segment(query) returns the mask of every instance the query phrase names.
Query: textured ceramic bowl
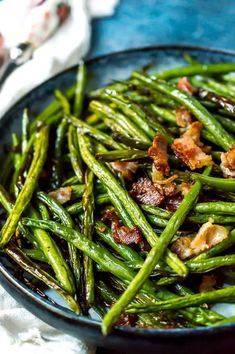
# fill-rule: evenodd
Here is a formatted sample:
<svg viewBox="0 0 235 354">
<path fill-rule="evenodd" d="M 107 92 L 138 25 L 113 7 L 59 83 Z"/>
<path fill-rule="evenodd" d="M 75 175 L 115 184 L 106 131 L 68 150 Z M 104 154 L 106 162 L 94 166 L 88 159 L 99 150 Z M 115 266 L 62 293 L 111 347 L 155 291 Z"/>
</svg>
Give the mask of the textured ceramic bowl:
<svg viewBox="0 0 235 354">
<path fill-rule="evenodd" d="M 0 259 L 0 280 L 5 289 L 21 304 L 35 315 L 49 324 L 63 331 L 92 344 L 133 352 L 168 354 L 197 354 L 219 354 L 231 350 L 235 343 L 235 325 L 226 325 L 218 327 L 167 330 L 118 327 L 107 337 L 103 337 L 100 330 L 100 323 L 87 317 L 78 316 L 63 306 L 53 304 L 36 294 L 14 276 L 13 269 L 14 264 L 1 254 Z M 170 46 L 160 46 L 158 47 L 143 48 L 111 54 L 88 61 L 87 66 L 89 74 L 89 81 L 88 90 L 103 86 L 115 80 L 124 79 L 134 70 L 139 69 L 145 65 L 151 63 L 158 69 L 164 69 L 172 67 L 185 65 L 183 54 L 188 53 L 201 62 L 205 63 L 214 62 L 235 62 L 235 53 L 225 51 L 194 47 Z M 19 130 L 22 111 L 25 107 L 36 113 L 41 111 L 52 99 L 54 89 L 59 88 L 63 90 L 74 83 L 77 69 L 74 67 L 47 81 L 29 93 L 12 107 L 0 120 L 0 148 L 9 140 L 11 132 Z"/>
</svg>

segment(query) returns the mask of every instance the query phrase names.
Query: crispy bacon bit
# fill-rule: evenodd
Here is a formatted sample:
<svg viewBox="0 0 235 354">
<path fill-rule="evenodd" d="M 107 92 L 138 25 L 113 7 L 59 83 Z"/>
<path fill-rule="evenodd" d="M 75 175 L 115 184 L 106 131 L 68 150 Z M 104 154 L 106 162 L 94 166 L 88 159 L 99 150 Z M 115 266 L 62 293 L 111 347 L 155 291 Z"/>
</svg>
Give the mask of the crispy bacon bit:
<svg viewBox="0 0 235 354">
<path fill-rule="evenodd" d="M 112 235 L 116 243 L 120 243 L 128 245 L 135 244 L 141 244 L 143 241 L 141 232 L 137 225 L 132 228 L 132 229 L 128 227 L 120 225 L 120 221 L 117 215 L 114 211 L 108 210 L 107 210 L 104 215 L 102 219 L 103 221 L 107 220 L 111 221 L 111 225 Z"/>
<path fill-rule="evenodd" d="M 148 242 L 144 239 L 143 240 L 140 245 L 141 251 L 144 252 L 148 253 L 151 249 L 151 247 Z"/>
<path fill-rule="evenodd" d="M 182 90 L 188 92 L 186 93 L 193 94 L 195 92 L 195 88 L 192 86 L 187 77 L 183 77 L 179 79 L 177 87 Z"/>
<path fill-rule="evenodd" d="M 127 161 L 128 162 L 120 161 L 114 161 L 116 162 L 112 162 L 111 164 L 114 170 L 121 172 L 122 176 L 127 180 L 132 180 L 133 176 L 137 170 L 138 168 L 138 164 L 137 162 Z"/>
<path fill-rule="evenodd" d="M 164 196 L 161 190 L 159 192 L 159 189 L 153 184 L 149 178 L 145 178 L 141 177 L 137 182 L 132 184 L 132 187 L 130 191 L 130 195 L 137 201 L 141 203 L 149 205 L 156 206 L 160 205 L 163 201 L 164 200 Z"/>
<path fill-rule="evenodd" d="M 196 235 L 193 239 L 188 236 L 181 237 L 173 243 L 171 248 L 173 252 L 177 253 L 180 258 L 183 259 L 188 258 L 193 255 L 196 255 L 210 248 L 219 243 L 223 240 L 228 237 L 228 230 L 224 227 L 220 225 L 212 224 L 213 220 L 209 220 L 207 223 L 203 224 Z"/>
<path fill-rule="evenodd" d="M 183 260 L 192 256 L 193 254 L 193 252 L 191 248 L 191 244 L 192 238 L 188 236 L 184 236 L 179 238 L 172 244 L 171 249 L 172 251 L 178 255 L 181 260 Z"/>
<path fill-rule="evenodd" d="M 196 121 L 195 121 L 187 127 L 187 129 L 183 135 L 185 137 L 191 137 L 195 144 L 201 147 L 203 146 L 203 144 L 200 140 L 200 133 L 202 128 L 202 124 L 200 122 Z"/>
<path fill-rule="evenodd" d="M 157 133 L 157 134 L 154 138 L 152 146 L 149 148 L 148 152 L 148 156 L 152 157 L 154 162 L 154 166 L 156 170 L 159 174 L 159 178 L 158 179 L 162 180 L 164 175 L 169 175 L 170 170 L 168 162 L 167 146 L 167 142 L 165 138 L 159 133 Z"/>
<path fill-rule="evenodd" d="M 224 227 L 220 225 L 214 224 L 213 225 L 213 220 L 209 220 L 208 222 L 202 225 L 198 232 L 196 236 L 191 243 L 191 246 L 195 254 L 201 253 L 203 251 L 210 248 L 215 245 L 219 243 L 224 239 L 228 237 L 228 230 Z"/>
<path fill-rule="evenodd" d="M 177 210 L 183 199 L 182 195 L 178 193 L 178 194 L 171 196 L 166 198 L 165 203 L 166 208 L 168 211 L 175 212 Z"/>
<path fill-rule="evenodd" d="M 221 162 L 220 166 L 223 173 L 224 177 L 235 177 L 235 145 L 234 143 L 226 153 L 221 153 Z"/>
<path fill-rule="evenodd" d="M 181 184 L 177 186 L 177 191 L 178 191 L 183 195 L 181 196 L 186 196 L 188 193 L 192 185 L 191 184 L 191 183 L 186 182 L 182 182 Z"/>
<path fill-rule="evenodd" d="M 186 109 L 184 108 L 177 108 L 176 111 L 176 122 L 179 127 L 185 128 L 191 124 L 193 119 L 192 117 L 192 113 Z"/>
<path fill-rule="evenodd" d="M 217 277 L 213 274 L 204 274 L 202 277 L 202 281 L 199 287 L 199 292 L 206 292 L 215 290 L 215 287 L 217 283 Z"/>
<path fill-rule="evenodd" d="M 138 316 L 135 314 L 121 314 L 121 317 L 120 315 L 119 319 L 116 324 L 118 325 L 131 327 L 135 327 L 136 323 L 138 320 Z"/>
<path fill-rule="evenodd" d="M 184 136 L 182 137 L 174 140 L 173 144 L 171 146 L 176 156 L 183 160 L 183 162 L 193 170 L 198 168 L 202 168 L 202 167 L 211 165 L 213 163 L 212 158 L 211 156 L 204 153 L 201 148 L 197 145 L 196 144 L 192 138 L 188 136 Z"/>
<path fill-rule="evenodd" d="M 61 204 L 63 204 L 67 202 L 71 199 L 72 193 L 72 189 L 69 185 L 68 187 L 62 187 L 49 193 L 49 195 L 53 198 L 58 202 Z"/>
</svg>

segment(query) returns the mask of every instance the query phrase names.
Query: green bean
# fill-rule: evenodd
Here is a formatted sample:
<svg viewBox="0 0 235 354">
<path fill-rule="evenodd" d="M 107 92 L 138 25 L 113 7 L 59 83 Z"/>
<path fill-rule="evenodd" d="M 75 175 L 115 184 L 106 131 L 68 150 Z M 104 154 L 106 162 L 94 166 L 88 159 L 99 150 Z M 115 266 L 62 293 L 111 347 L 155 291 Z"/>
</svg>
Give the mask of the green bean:
<svg viewBox="0 0 235 354">
<path fill-rule="evenodd" d="M 221 84 L 217 83 L 214 85 L 212 80 L 207 80 L 207 81 L 193 77 L 190 80 L 193 86 L 207 90 L 216 94 L 221 95 L 228 98 L 232 98 L 233 96 L 230 92 L 229 94 L 228 89 L 226 89 L 226 85 Z"/>
<path fill-rule="evenodd" d="M 102 183 L 104 183 L 109 190 L 116 195 L 125 208 L 127 212 L 131 217 L 136 225 L 140 227 L 141 230 L 145 236 L 150 245 L 153 246 L 158 242 L 157 236 L 154 231 L 145 218 L 142 212 L 136 203 L 134 202 L 125 189 L 123 189 L 119 183 L 108 169 L 97 161 L 92 155 L 89 150 L 90 146 L 90 143 L 86 136 L 81 136 L 79 143 L 81 153 L 82 157 L 85 162 L 94 173 L 98 177 Z M 181 274 L 185 274 L 187 272 L 181 261 L 179 261 L 170 251 L 166 251 L 166 257 L 167 261 L 173 266 L 175 270 Z"/>
<path fill-rule="evenodd" d="M 18 136 L 14 133 L 12 135 L 12 146 L 14 151 L 13 155 L 14 153 L 14 166 L 15 170 L 17 170 L 20 163 L 20 152 L 17 152 L 17 148 L 18 149 L 20 144 Z"/>
<path fill-rule="evenodd" d="M 81 134 L 88 134 L 96 139 L 102 143 L 106 146 L 107 146 L 114 149 L 122 149 L 122 145 L 113 140 L 108 134 L 102 132 L 91 126 L 87 124 L 81 120 L 75 117 L 70 115 L 67 119 L 75 126 L 76 126 Z"/>
<path fill-rule="evenodd" d="M 83 106 L 84 93 L 86 82 L 86 78 L 87 74 L 86 72 L 86 68 L 83 62 L 80 62 L 78 69 L 76 81 L 75 92 L 74 100 L 73 113 L 76 116 L 80 116 Z"/>
<path fill-rule="evenodd" d="M 130 304 L 126 312 L 129 313 L 138 313 L 155 312 L 163 310 L 174 310 L 183 308 L 191 306 L 201 305 L 205 303 L 226 302 L 235 302 L 235 285 L 227 288 L 196 294 L 180 297 L 176 299 L 172 299 L 164 301 L 160 301 L 154 304 L 148 303 L 150 304 Z"/>
<path fill-rule="evenodd" d="M 98 101 L 91 101 L 90 104 L 90 109 L 96 113 L 99 114 L 106 116 L 114 121 L 127 130 L 127 131 L 131 136 L 136 138 L 146 143 L 150 143 L 151 145 L 151 140 L 143 130 L 141 129 L 135 124 L 126 116 L 116 111 L 108 105 L 105 104 Z"/>
<path fill-rule="evenodd" d="M 66 119 L 63 119 L 59 125 L 56 131 L 55 149 L 54 156 L 54 164 L 52 170 L 52 187 L 54 188 L 58 188 L 61 186 L 62 182 L 62 163 L 61 158 L 64 141 L 68 126 L 68 123 Z"/>
<path fill-rule="evenodd" d="M 163 228 L 167 226 L 169 220 L 165 219 L 162 219 L 162 218 L 155 215 L 151 215 L 147 214 L 146 216 L 150 223 L 159 227 Z"/>
<path fill-rule="evenodd" d="M 124 92 L 128 90 L 128 85 L 130 84 L 126 81 L 116 81 L 111 84 L 105 87 L 96 89 L 89 92 L 89 97 L 93 99 L 95 98 L 99 98 L 102 93 L 103 93 L 105 89 L 116 90 L 118 92 Z"/>
<path fill-rule="evenodd" d="M 209 176 L 204 176 L 200 174 L 196 173 L 192 173 L 191 176 L 197 180 L 200 180 L 202 183 L 214 188 L 230 192 L 235 192 L 235 179 L 227 179 Z"/>
<path fill-rule="evenodd" d="M 29 139 L 26 147 L 24 152 L 21 157 L 21 160 L 18 166 L 15 170 L 12 178 L 11 187 L 12 191 L 14 188 L 15 192 L 15 196 L 16 195 L 18 194 L 18 190 L 16 190 L 16 185 L 20 178 L 23 174 L 26 167 L 26 165 L 28 161 L 31 157 L 31 149 L 36 139 L 36 134 L 32 134 Z"/>
<path fill-rule="evenodd" d="M 0 187 L 0 203 L 7 212 L 8 214 L 12 212 L 13 206 L 13 202 L 12 204 L 11 199 L 7 192 L 1 184 Z M 33 245 L 37 246 L 37 245 L 33 236 L 32 233 L 19 222 L 18 225 L 18 227 L 20 231 Z"/>
<path fill-rule="evenodd" d="M 210 323 L 215 323 L 222 320 L 224 317 L 220 315 L 213 311 L 204 308 L 196 307 L 191 307 L 186 309 L 182 309 L 179 311 L 179 315 L 183 315 L 187 320 L 195 324 L 195 323 L 201 325 L 210 325 Z M 163 301 L 170 300 L 168 299 L 178 298 L 178 296 L 170 291 L 163 288 L 163 289 L 158 291 L 158 298 L 155 297 L 151 294 L 147 294 L 142 292 L 138 294 L 137 293 L 136 299 L 140 297 L 145 299 L 145 303 L 148 302 L 152 302 L 154 303 L 159 299 Z M 189 295 L 192 293 L 189 289 L 184 286 L 181 285 L 181 292 L 182 290 L 186 293 L 185 294 Z M 115 279 L 115 282 L 121 282 L 117 279 Z"/>
<path fill-rule="evenodd" d="M 68 211 L 70 215 L 74 215 L 78 214 L 82 212 L 82 202 L 77 202 L 67 207 L 67 211 Z M 103 193 L 105 194 L 98 195 L 95 201 L 95 204 L 98 206 L 109 203 L 110 202 L 109 197 L 107 193 Z"/>
<path fill-rule="evenodd" d="M 233 133 L 235 133 L 235 121 L 229 118 L 219 115 L 214 114 L 214 115 L 224 127 L 226 129 L 230 132 Z"/>
<path fill-rule="evenodd" d="M 139 291 L 154 269 L 159 260 L 166 250 L 172 238 L 178 230 L 184 221 L 187 215 L 194 203 L 199 193 L 201 188 L 201 182 L 196 182 L 191 188 L 188 193 L 184 198 L 182 202 L 175 213 L 173 214 L 164 230 L 159 238 L 157 243 L 153 247 L 149 253 L 142 267 L 136 276 L 128 286 L 126 290 L 105 316 L 102 323 L 102 331 L 104 335 L 108 334 L 119 317 L 126 307 L 133 299 Z M 211 172 L 211 168 L 207 168 L 204 173 L 207 174 Z"/>
<path fill-rule="evenodd" d="M 91 170 L 87 169 L 85 173 L 85 189 L 82 200 L 83 210 L 83 218 L 82 233 L 90 240 L 92 240 L 93 231 L 94 227 L 94 211 L 95 205 L 93 185 L 94 175 Z M 93 260 L 88 256 L 84 256 L 83 262 L 84 264 L 85 289 L 86 300 L 88 305 L 91 306 L 94 302 L 95 297 L 94 290 L 95 281 L 94 279 Z"/>
<path fill-rule="evenodd" d="M 214 324 L 214 326 L 219 326 L 229 324 L 231 324 L 235 322 L 235 316 L 230 316 L 232 317 L 229 317 L 217 322 L 217 323 Z"/>
<path fill-rule="evenodd" d="M 209 258 L 196 260 L 195 261 L 191 260 L 186 262 L 187 265 L 192 272 L 194 272 L 199 273 L 213 270 L 221 267 L 230 266 L 234 266 L 235 264 L 235 255 L 233 254 L 228 254 L 230 255 L 226 255 Z"/>
<path fill-rule="evenodd" d="M 175 87 L 168 84 L 153 77 L 148 77 L 140 74 L 134 71 L 133 76 L 136 77 L 158 91 L 165 93 L 176 100 L 178 102 L 182 104 L 190 110 L 195 116 L 213 136 L 216 140 L 219 145 L 227 151 L 234 142 L 234 139 L 209 112 L 209 111 L 204 108 L 196 99 L 185 92 L 181 91 Z"/>
<path fill-rule="evenodd" d="M 145 114 L 138 106 L 130 102 L 127 97 L 125 97 L 116 91 L 107 89 L 103 95 L 101 96 L 107 99 L 116 104 L 119 109 L 123 112 L 123 114 L 130 118 L 136 125 L 146 133 L 151 140 L 152 140 L 155 134 L 154 130 L 150 127 L 149 122 Z"/>
<path fill-rule="evenodd" d="M 122 262 L 115 257 L 105 248 L 95 243 L 76 230 L 72 229 L 53 221 L 38 220 L 27 218 L 23 218 L 22 221 L 23 225 L 34 227 L 39 227 L 46 230 L 50 230 L 58 236 L 73 244 L 79 249 L 91 258 L 97 263 L 101 265 L 106 271 L 111 273 L 116 276 L 122 280 L 127 281 L 131 281 L 134 277 L 136 273 L 127 266 Z M 155 293 L 155 286 L 148 280 L 144 285 L 143 289 Z"/>
<path fill-rule="evenodd" d="M 70 124 L 68 131 L 68 146 L 71 163 L 73 169 L 79 183 L 82 183 L 83 179 L 82 162 L 79 150 L 79 148 L 77 139 L 78 139 L 76 128 L 71 125 Z"/>
<path fill-rule="evenodd" d="M 158 116 L 166 121 L 170 123 L 176 124 L 176 118 L 175 113 L 166 108 L 160 107 L 154 104 L 152 104 L 151 107 L 152 111 Z"/>
<path fill-rule="evenodd" d="M 117 133 L 113 133 L 112 135 L 114 139 L 115 140 L 124 144 L 125 145 L 134 149 L 144 150 L 148 150 L 148 149 L 151 145 L 147 143 L 145 143 L 137 139 L 135 139 L 128 137 L 122 135 Z"/>
<path fill-rule="evenodd" d="M 26 257 L 20 249 L 13 245 L 9 245 L 5 248 L 5 252 L 18 264 L 26 271 L 31 274 L 44 283 L 50 288 L 54 290 L 67 302 L 70 307 L 75 313 L 80 314 L 80 309 L 79 305 L 70 294 L 63 289 L 50 275 L 43 270 L 37 265 L 32 262 L 28 257 Z"/>
<path fill-rule="evenodd" d="M 37 198 L 44 203 L 51 209 L 54 214 L 58 216 L 62 223 L 62 224 L 71 228 L 74 228 L 74 223 L 69 214 L 63 207 L 62 205 L 55 200 L 49 195 L 43 192 L 38 192 L 37 194 Z M 76 248 L 72 245 L 73 244 L 68 243 L 68 248 L 70 259 L 71 266 L 76 282 L 77 285 L 81 285 L 81 265 Z"/>
<path fill-rule="evenodd" d="M 164 80 L 178 77 L 187 76 L 199 75 L 200 74 L 205 75 L 223 74 L 227 73 L 231 71 L 235 71 L 235 64 L 233 63 L 221 63 L 217 64 L 199 64 L 182 67 L 174 68 L 166 70 L 161 72 L 157 72 L 156 75 L 158 79 L 164 79 Z"/>
<path fill-rule="evenodd" d="M 213 214 L 196 214 L 188 217 L 187 220 L 188 221 L 191 223 L 195 223 L 200 224 L 206 223 L 210 218 L 213 219 L 214 223 L 219 224 L 235 224 L 235 216 L 229 216 Z"/>
<path fill-rule="evenodd" d="M 50 214 L 48 209 L 46 205 L 40 201 L 37 202 L 38 211 L 39 211 L 41 216 L 43 220 L 50 220 Z"/>
<path fill-rule="evenodd" d="M 103 281 L 99 281 L 96 285 L 96 289 L 97 289 L 100 296 L 107 304 L 111 305 L 118 300 L 119 295 L 115 293 L 113 289 L 112 288 L 107 286 Z M 138 323 L 142 323 L 145 325 L 154 326 L 158 326 L 159 328 L 163 327 L 163 326 L 157 317 L 158 316 L 148 315 L 144 314 L 139 316 Z M 135 302 L 140 303 L 138 302 L 143 303 L 145 300 L 142 294 L 138 296 Z"/>
<path fill-rule="evenodd" d="M 97 161 L 98 160 L 110 162 L 108 161 L 117 161 L 115 160 L 124 161 L 130 161 L 137 160 L 139 159 L 148 157 L 148 153 L 144 151 L 140 150 L 112 150 L 114 151 L 109 151 L 101 153 L 96 154 Z"/>
<path fill-rule="evenodd" d="M 220 144 L 216 138 L 215 140 L 215 138 L 208 130 L 204 129 L 202 129 L 201 134 L 202 138 L 215 145 L 220 146 Z"/>
<path fill-rule="evenodd" d="M 1 231 L 0 238 L 0 247 L 3 247 L 9 242 L 15 231 L 18 223 L 20 219 L 21 215 L 29 203 L 31 199 L 37 184 L 42 169 L 46 160 L 48 144 L 49 130 L 49 126 L 42 126 L 38 134 L 38 138 L 36 142 L 34 156 L 27 176 L 25 182 L 24 186 L 19 194 L 15 204 L 12 211 L 9 215 L 6 222 L 3 227 Z"/>
<path fill-rule="evenodd" d="M 26 108 L 23 112 L 22 123 L 22 133 L 21 146 L 21 150 L 22 154 L 26 151 L 28 142 L 28 138 L 29 124 L 28 110 Z"/>
<path fill-rule="evenodd" d="M 167 219 L 168 219 L 172 216 L 172 212 L 169 211 L 162 208 L 156 207 L 149 205 L 141 204 L 141 208 L 148 213 L 156 216 L 160 218 Z"/>
<path fill-rule="evenodd" d="M 52 116 L 58 114 L 61 110 L 61 106 L 60 102 L 56 99 L 51 102 L 51 103 L 47 105 L 45 109 L 39 114 L 31 125 L 30 130 L 30 134 L 36 131 L 37 125 L 43 122 L 45 122 Z M 73 97 L 75 90 L 75 85 L 69 87 L 64 94 L 67 99 L 71 99 Z"/>
<path fill-rule="evenodd" d="M 72 190 L 72 197 L 71 199 L 73 200 L 79 198 L 83 195 L 85 186 L 83 185 L 85 184 L 76 184 L 71 186 Z"/>
<path fill-rule="evenodd" d="M 77 177 L 78 176 L 73 176 L 69 178 L 63 182 L 62 186 L 66 186 L 75 185 L 79 183 L 79 181 Z"/>
<path fill-rule="evenodd" d="M 40 249 L 22 249 L 23 254 L 30 258 L 31 259 L 41 262 L 48 263 L 48 259 L 47 258 Z"/>
<path fill-rule="evenodd" d="M 93 260 L 99 264 L 109 272 L 110 272 L 119 278 L 124 281 L 130 281 L 134 276 L 136 274 L 121 262 L 114 257 L 105 249 L 95 244 L 91 241 L 87 240 L 83 235 L 73 230 L 54 222 L 46 221 L 40 221 L 32 219 L 23 219 L 22 222 L 26 225 L 35 227 L 39 227 L 50 230 L 59 236 L 70 242 L 73 242 L 74 245 L 93 258 Z M 200 324 L 211 323 L 215 322 L 218 318 L 223 319 L 219 315 L 206 311 L 206 314 L 204 309 L 195 309 L 187 309 L 187 311 L 183 312 L 184 315 Z M 149 293 L 154 293 L 155 289 L 149 281 L 145 283 L 143 288 Z M 158 295 L 162 297 L 166 297 L 166 291 L 162 292 L 158 292 Z M 175 294 L 170 293 L 172 298 Z"/>
<path fill-rule="evenodd" d="M 55 273 L 57 279 L 63 288 L 69 293 L 74 294 L 75 292 L 75 288 L 74 279 L 70 269 L 64 258 L 60 249 L 54 240 L 50 236 L 46 231 L 39 228 L 35 228 L 31 231 L 33 231 L 34 238 L 37 244 L 40 248 L 47 259 L 48 262 L 51 266 Z M 36 219 L 40 219 L 39 214 L 32 208 L 30 208 L 29 216 Z"/>
<path fill-rule="evenodd" d="M 218 201 L 220 202 L 215 202 L 199 203 L 195 206 L 195 210 L 196 212 L 210 214 L 210 213 L 217 214 L 223 214 L 234 215 L 235 213 L 235 204 L 231 202 L 224 202 Z"/>
</svg>

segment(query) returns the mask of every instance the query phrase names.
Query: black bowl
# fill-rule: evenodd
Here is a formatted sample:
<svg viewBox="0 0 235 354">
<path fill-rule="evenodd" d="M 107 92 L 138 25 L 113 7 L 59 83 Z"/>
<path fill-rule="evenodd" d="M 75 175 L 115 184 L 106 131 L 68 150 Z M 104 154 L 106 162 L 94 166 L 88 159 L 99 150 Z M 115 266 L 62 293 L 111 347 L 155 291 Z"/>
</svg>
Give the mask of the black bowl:
<svg viewBox="0 0 235 354">
<path fill-rule="evenodd" d="M 31 290 L 14 275 L 14 264 L 1 254 L 0 259 L 0 277 L 2 286 L 21 304 L 39 318 L 51 325 L 90 344 L 133 352 L 168 354 L 186 354 L 190 353 L 213 354 L 229 351 L 235 343 L 234 334 L 235 328 L 233 324 L 214 327 L 187 329 L 173 329 L 169 330 L 116 327 L 110 335 L 105 337 L 101 334 L 100 322 L 83 316 L 78 316 L 63 306 L 51 303 Z M 235 62 L 235 52 L 226 51 L 186 46 L 157 46 L 137 49 L 106 55 L 86 62 L 90 78 L 89 78 L 88 90 L 108 84 L 113 80 L 125 79 L 133 71 L 151 63 L 159 69 L 163 69 L 175 66 L 185 65 L 183 54 L 188 53 L 201 62 L 205 63 L 214 62 Z M 9 141 L 11 132 L 19 131 L 22 112 L 25 107 L 36 113 L 41 111 L 50 101 L 56 88 L 65 89 L 75 82 L 77 68 L 73 67 L 47 81 L 33 90 L 14 105 L 0 120 L 0 143 L 1 149 Z"/>
</svg>

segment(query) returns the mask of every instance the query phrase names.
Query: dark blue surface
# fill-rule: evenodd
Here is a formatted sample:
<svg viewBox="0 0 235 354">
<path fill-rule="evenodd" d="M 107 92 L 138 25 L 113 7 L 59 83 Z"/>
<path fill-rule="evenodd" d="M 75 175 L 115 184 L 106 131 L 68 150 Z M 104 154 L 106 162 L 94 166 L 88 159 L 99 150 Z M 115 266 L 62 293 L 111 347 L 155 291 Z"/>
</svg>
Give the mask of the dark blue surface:
<svg viewBox="0 0 235 354">
<path fill-rule="evenodd" d="M 108 53 L 129 48 L 134 48 L 142 46 L 162 44 L 193 44 L 206 46 L 214 48 L 235 49 L 234 31 L 235 27 L 235 4 L 234 0 L 222 0 L 218 1 L 208 0 L 121 0 L 113 17 L 103 18 L 94 20 L 92 25 L 93 31 L 93 38 L 90 52 L 88 56 L 93 57 L 101 54 Z"/>
</svg>

